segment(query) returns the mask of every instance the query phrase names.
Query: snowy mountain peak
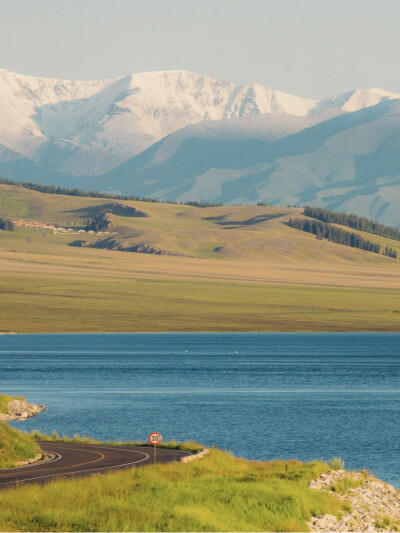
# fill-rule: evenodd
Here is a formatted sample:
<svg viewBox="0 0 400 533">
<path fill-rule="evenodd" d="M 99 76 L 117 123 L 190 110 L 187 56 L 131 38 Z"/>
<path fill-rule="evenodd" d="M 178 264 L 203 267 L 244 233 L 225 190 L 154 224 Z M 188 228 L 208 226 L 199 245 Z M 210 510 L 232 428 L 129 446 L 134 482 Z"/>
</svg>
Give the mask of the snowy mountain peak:
<svg viewBox="0 0 400 533">
<path fill-rule="evenodd" d="M 330 208 L 356 212 L 389 223 L 398 224 L 400 121 L 400 94 L 376 88 L 366 90 L 358 89 L 321 100 L 303 98 L 254 83 L 236 84 L 187 71 L 165 71 L 136 73 L 111 79 L 83 81 L 40 78 L 18 74 L 2 69 L 0 73 L 0 175 L 45 183 L 185 200 L 198 199 L 236 203 L 263 200 L 278 204 L 312 203 Z"/>
<path fill-rule="evenodd" d="M 137 73 L 119 78 L 90 81 L 80 81 L 40 78 L 16 74 L 6 70 L 0 70 L 0 144 L 27 157 L 37 159 L 41 156 L 43 144 L 49 142 L 57 144 L 57 157 L 64 157 L 61 170 L 79 175 L 92 174 L 104 171 L 138 153 L 167 135 L 186 126 L 206 120 L 219 120 L 225 118 L 238 118 L 270 112 L 303 116 L 315 105 L 314 101 L 287 94 L 256 84 L 246 84 L 236 87 L 233 83 L 186 71 L 166 71 Z M 74 151 L 74 156 L 65 158 L 62 153 Z"/>
<path fill-rule="evenodd" d="M 381 89 L 357 90 L 319 101 L 300 97 L 254 83 L 247 83 L 240 85 L 187 71 L 161 71 L 136 73 L 111 79 L 80 81 L 42 78 L 22 75 L 0 69 L 0 145 L 25 157 L 51 165 L 59 171 L 80 175 L 103 173 L 147 148 L 155 142 L 184 127 L 207 121 L 218 121 L 224 119 L 238 119 L 259 115 L 270 115 L 303 117 L 312 116 L 318 121 L 339 114 L 375 105 L 385 99 L 400 98 L 400 96 Z"/>
<path fill-rule="evenodd" d="M 378 104 L 385 100 L 396 99 L 400 99 L 400 94 L 394 93 L 382 89 L 374 88 L 368 90 L 358 89 L 347 92 L 343 94 L 322 100 L 318 104 L 312 111 L 313 114 L 334 108 L 346 112 L 350 112 L 357 111 L 366 107 L 370 107 Z"/>
</svg>

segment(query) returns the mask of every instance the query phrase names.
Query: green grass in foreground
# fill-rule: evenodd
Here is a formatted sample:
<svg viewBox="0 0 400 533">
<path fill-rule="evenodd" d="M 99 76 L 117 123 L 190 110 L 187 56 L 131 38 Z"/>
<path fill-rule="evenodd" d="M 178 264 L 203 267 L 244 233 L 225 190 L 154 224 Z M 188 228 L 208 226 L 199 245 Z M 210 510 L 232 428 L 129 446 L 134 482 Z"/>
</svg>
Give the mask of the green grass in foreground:
<svg viewBox="0 0 400 533">
<path fill-rule="evenodd" d="M 397 290 L 382 289 L 321 287 L 199 281 L 134 279 L 124 282 L 112 280 L 100 281 L 88 278 L 60 279 L 24 276 L 16 278 L 11 274 L 2 274 L 0 282 L 0 322 L 2 330 L 19 333 L 110 332 L 265 331 L 397 331 L 399 324 L 399 295 Z"/>
<path fill-rule="evenodd" d="M 313 515 L 328 513 L 338 515 L 343 508 L 341 503 L 326 492 L 313 491 L 307 488 L 307 482 L 329 469 L 328 464 L 316 462 L 305 464 L 295 461 L 288 462 L 288 472 L 284 462 L 277 461 L 266 463 L 247 461 L 217 450 L 212 450 L 202 460 L 187 464 L 175 463 L 145 467 L 75 480 L 57 480 L 42 487 L 35 485 L 0 491 L 0 530 L 5 531 L 307 531 L 306 521 Z"/>
<path fill-rule="evenodd" d="M 4 422 L 0 422 L 0 469 L 9 468 L 16 466 L 18 462 L 33 458 L 42 451 L 31 435 L 24 433 L 12 428 Z"/>
</svg>

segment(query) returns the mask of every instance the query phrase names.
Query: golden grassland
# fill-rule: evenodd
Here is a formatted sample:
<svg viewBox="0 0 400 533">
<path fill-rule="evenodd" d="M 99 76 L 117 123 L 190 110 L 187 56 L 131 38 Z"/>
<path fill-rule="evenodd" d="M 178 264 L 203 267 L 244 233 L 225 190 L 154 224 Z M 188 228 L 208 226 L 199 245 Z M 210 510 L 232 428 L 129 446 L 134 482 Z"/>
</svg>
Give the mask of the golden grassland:
<svg viewBox="0 0 400 533">
<path fill-rule="evenodd" d="M 301 208 L 289 208 L 246 206 L 226 206 L 206 208 L 130 201 L 126 203 L 149 215 L 142 218 L 111 216 L 113 224 L 109 229 L 113 248 L 127 248 L 143 244 L 174 255 L 156 255 L 95 248 L 70 246 L 76 240 L 100 241 L 106 236 L 80 235 L 54 235 L 51 231 L 20 227 L 13 232 L 0 231 L 0 332 L 231 331 L 397 331 L 399 324 L 399 261 L 380 255 L 316 239 L 313 235 L 288 227 L 286 223 L 289 218 L 301 214 Z M 51 195 L 27 190 L 22 187 L 0 185 L 0 216 L 18 219 L 47 221 L 74 228 L 81 226 L 109 201 L 100 199 Z"/>
<path fill-rule="evenodd" d="M 218 450 L 212 450 L 202 460 L 186 464 L 176 462 L 162 465 L 154 465 L 102 475 L 96 475 L 81 479 L 53 481 L 43 486 L 31 485 L 0 491 L 0 530 L 5 531 L 307 531 L 307 522 L 312 515 L 328 513 L 339 516 L 341 512 L 350 510 L 348 505 L 339 502 L 328 493 L 309 490 L 307 483 L 329 469 L 328 464 L 316 462 L 305 464 L 295 461 L 284 462 L 278 461 L 264 463 L 244 460 Z"/>
</svg>

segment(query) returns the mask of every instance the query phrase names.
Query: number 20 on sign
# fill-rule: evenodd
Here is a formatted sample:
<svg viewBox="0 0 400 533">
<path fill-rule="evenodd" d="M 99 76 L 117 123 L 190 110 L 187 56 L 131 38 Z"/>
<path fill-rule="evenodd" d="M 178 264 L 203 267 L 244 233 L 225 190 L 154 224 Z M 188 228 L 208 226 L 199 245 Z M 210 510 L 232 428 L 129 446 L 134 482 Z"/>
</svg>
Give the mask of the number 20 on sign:
<svg viewBox="0 0 400 533">
<path fill-rule="evenodd" d="M 162 438 L 161 434 L 157 432 L 154 432 L 149 435 L 149 441 L 154 447 L 154 464 L 156 464 L 156 446 L 160 444 L 162 440 Z"/>
</svg>

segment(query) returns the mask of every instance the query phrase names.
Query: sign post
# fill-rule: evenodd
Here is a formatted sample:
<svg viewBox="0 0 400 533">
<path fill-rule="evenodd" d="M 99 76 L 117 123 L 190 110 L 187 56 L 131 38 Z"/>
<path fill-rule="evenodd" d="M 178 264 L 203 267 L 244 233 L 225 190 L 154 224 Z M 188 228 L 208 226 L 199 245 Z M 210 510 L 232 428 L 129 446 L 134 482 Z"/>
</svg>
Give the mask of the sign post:
<svg viewBox="0 0 400 533">
<path fill-rule="evenodd" d="M 162 439 L 162 438 L 161 434 L 157 432 L 154 432 L 150 434 L 148 439 L 151 445 L 152 444 L 154 447 L 154 464 L 156 464 L 156 447 L 161 443 Z"/>
</svg>

